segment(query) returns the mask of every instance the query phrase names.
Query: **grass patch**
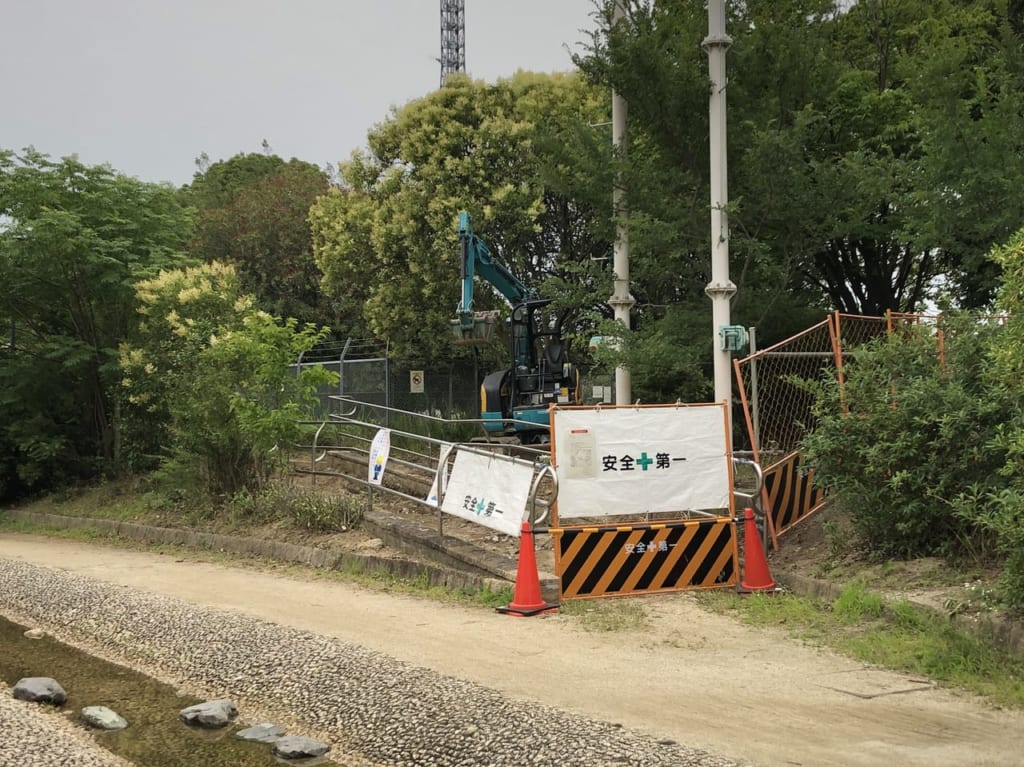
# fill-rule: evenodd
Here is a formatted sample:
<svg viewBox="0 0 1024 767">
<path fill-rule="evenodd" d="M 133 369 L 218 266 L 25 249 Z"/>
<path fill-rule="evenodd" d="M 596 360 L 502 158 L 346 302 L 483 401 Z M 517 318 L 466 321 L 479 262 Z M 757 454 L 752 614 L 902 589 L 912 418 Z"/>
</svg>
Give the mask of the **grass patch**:
<svg viewBox="0 0 1024 767">
<path fill-rule="evenodd" d="M 292 486 L 284 479 L 273 482 L 259 492 L 241 491 L 228 498 L 184 501 L 180 499 L 174 500 L 156 491 L 147 491 L 145 478 L 103 482 L 85 487 L 66 489 L 35 500 L 20 507 L 26 511 L 70 517 L 134 522 L 165 527 L 187 528 L 222 533 L 241 532 L 263 525 L 278 523 L 295 530 L 316 533 L 342 532 L 360 527 L 368 504 L 363 494 L 325 494 Z"/>
<path fill-rule="evenodd" d="M 568 600 L 561 605 L 560 612 L 574 618 L 584 630 L 598 632 L 612 632 L 641 630 L 647 627 L 650 619 L 646 608 L 639 599 L 623 598 L 619 599 L 583 600 Z"/>
<path fill-rule="evenodd" d="M 961 688 L 984 696 L 996 705 L 1024 709 L 1024 660 L 996 648 L 983 639 L 949 621 L 945 616 L 903 600 L 887 602 L 858 583 L 847 587 L 833 602 L 786 594 L 773 595 L 753 594 L 743 600 L 722 592 L 703 592 L 696 595 L 701 605 L 715 612 L 731 615 L 747 625 L 780 627 L 793 637 L 829 647 L 852 658 L 877 666 L 916 675 L 925 675 L 940 684 Z"/>
<path fill-rule="evenodd" d="M 106 481 L 80 488 L 67 488 L 38 499 L 23 507 L 34 512 L 74 517 L 123 521 L 136 521 L 152 517 L 154 512 L 149 499 L 140 489 L 138 480 L 122 480 L 120 481 Z"/>
<path fill-rule="evenodd" d="M 113 541 L 114 537 L 108 532 L 89 525 L 72 528 L 64 528 L 51 525 L 39 524 L 6 518 L 0 515 L 0 531 L 27 534 L 44 535 L 48 537 L 94 542 L 104 540 Z"/>
</svg>

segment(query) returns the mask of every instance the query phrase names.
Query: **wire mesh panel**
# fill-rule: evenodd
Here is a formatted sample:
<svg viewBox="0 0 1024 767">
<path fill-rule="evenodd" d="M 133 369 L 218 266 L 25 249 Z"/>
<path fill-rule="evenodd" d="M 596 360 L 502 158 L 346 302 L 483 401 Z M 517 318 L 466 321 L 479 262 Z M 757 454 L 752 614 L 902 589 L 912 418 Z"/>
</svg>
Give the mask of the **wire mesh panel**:
<svg viewBox="0 0 1024 767">
<path fill-rule="evenodd" d="M 752 447 L 763 466 L 779 459 L 797 448 L 801 439 L 813 426 L 813 395 L 799 385 L 801 380 L 819 380 L 824 376 L 835 377 L 836 359 L 831 320 L 827 319 L 789 339 L 736 362 L 737 377 Z"/>
</svg>

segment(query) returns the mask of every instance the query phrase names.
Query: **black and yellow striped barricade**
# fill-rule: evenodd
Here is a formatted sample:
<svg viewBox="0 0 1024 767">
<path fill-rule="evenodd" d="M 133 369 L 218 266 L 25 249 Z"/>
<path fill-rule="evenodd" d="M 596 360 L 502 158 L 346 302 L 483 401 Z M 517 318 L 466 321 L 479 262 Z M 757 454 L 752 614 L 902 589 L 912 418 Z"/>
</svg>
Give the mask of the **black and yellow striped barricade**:
<svg viewBox="0 0 1024 767">
<path fill-rule="evenodd" d="M 711 517 L 662 523 L 538 528 L 537 533 L 546 532 L 554 536 L 555 561 L 561 599 L 633 595 L 685 590 L 734 587 L 739 579 L 737 536 L 734 521 L 727 517 Z"/>
<path fill-rule="evenodd" d="M 763 471 L 763 497 L 776 534 L 780 535 L 823 507 L 826 502 L 825 494 L 821 489 L 814 486 L 814 470 L 807 470 L 802 466 L 801 455 L 794 451 Z"/>
</svg>

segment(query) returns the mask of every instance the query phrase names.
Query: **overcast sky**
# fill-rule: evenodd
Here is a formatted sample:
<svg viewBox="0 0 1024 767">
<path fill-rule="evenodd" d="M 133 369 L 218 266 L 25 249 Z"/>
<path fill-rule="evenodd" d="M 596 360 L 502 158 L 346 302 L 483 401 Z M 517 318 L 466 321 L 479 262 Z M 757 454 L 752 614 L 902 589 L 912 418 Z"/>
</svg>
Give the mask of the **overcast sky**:
<svg viewBox="0 0 1024 767">
<path fill-rule="evenodd" d="M 27 0 L 0 0 L 0 76 L 6 88 L 0 103 L 0 148 L 18 150 L 29 145 L 54 157 L 75 153 L 87 164 L 106 163 L 141 180 L 187 183 L 195 170 L 194 159 L 205 151 L 213 161 L 242 152 L 259 152 L 265 138 L 275 154 L 325 165 L 346 159 L 353 150 L 364 145 L 367 131 L 390 111 L 439 87 L 440 0 Z M 547 72 L 571 70 L 570 55 L 595 25 L 593 0 L 466 0 L 466 69 L 475 78 L 491 82 L 521 69 Z"/>
</svg>

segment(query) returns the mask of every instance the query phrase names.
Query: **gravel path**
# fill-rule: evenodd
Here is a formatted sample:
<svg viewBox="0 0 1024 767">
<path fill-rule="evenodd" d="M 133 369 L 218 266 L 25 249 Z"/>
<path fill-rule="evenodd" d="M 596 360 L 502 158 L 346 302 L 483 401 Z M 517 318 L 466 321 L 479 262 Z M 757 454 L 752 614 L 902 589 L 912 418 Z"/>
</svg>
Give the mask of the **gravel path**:
<svg viewBox="0 0 1024 767">
<path fill-rule="evenodd" d="M 115 587 L 92 579 L 19 562 L 0 560 L 0 612 L 35 623 L 108 659 L 121 662 L 212 697 L 230 697 L 237 702 L 244 718 L 248 706 L 300 721 L 310 733 L 333 742 L 332 758 L 348 752 L 388 767 L 605 767 L 736 767 L 734 762 L 701 751 L 540 705 L 514 701 L 479 685 L 417 667 L 345 642 L 235 614 L 202 607 L 161 596 Z M 17 761 L 18 767 L 36 767 L 34 762 Z M 56 762 L 52 764 L 94 764 L 94 762 Z"/>
</svg>

